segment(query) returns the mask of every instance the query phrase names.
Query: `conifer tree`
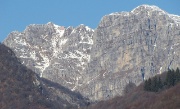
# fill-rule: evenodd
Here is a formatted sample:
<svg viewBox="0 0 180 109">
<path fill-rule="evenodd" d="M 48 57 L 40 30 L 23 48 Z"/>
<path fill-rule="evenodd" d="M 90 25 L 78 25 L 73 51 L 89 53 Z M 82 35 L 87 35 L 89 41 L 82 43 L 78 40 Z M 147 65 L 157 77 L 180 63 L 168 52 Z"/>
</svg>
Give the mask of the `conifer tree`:
<svg viewBox="0 0 180 109">
<path fill-rule="evenodd" d="M 154 92 L 157 92 L 159 88 L 158 87 L 158 81 L 156 76 L 153 78 L 151 90 Z"/>
<path fill-rule="evenodd" d="M 144 90 L 146 91 L 150 91 L 148 89 L 148 81 L 146 79 L 144 85 Z"/>
<path fill-rule="evenodd" d="M 158 79 L 158 89 L 162 89 L 163 87 L 163 86 L 160 76 Z"/>
<path fill-rule="evenodd" d="M 175 84 L 175 71 L 173 70 L 169 70 L 166 76 L 166 82 L 168 86 L 168 87 L 176 85 Z"/>
<path fill-rule="evenodd" d="M 152 91 L 152 82 L 150 77 L 147 82 L 147 87 L 148 91 Z"/>
<path fill-rule="evenodd" d="M 176 85 L 179 81 L 180 83 L 180 71 L 178 67 L 175 72 L 175 83 Z"/>
</svg>

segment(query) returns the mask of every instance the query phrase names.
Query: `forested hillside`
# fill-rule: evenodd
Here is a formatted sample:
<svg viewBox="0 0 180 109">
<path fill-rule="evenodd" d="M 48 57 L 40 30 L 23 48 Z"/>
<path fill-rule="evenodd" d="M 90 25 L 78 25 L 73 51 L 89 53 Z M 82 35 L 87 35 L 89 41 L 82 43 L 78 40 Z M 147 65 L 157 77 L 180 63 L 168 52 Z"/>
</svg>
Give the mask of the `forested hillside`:
<svg viewBox="0 0 180 109">
<path fill-rule="evenodd" d="M 176 80 L 179 80 L 179 76 L 175 76 L 176 74 L 179 75 L 180 73 L 178 69 L 176 71 L 172 70 L 169 70 L 169 71 L 162 74 L 163 75 L 158 75 L 155 77 L 149 79 L 123 96 L 119 97 L 116 97 L 107 101 L 102 101 L 98 103 L 85 108 L 83 109 L 180 109 L 180 82 Z M 157 89 L 157 87 L 156 87 L 159 81 L 157 78 L 161 78 L 160 81 L 162 80 L 161 88 Z M 150 81 L 151 80 L 150 90 L 148 89 L 147 91 L 145 83 Z M 157 84 L 155 86 L 155 80 Z"/>
</svg>

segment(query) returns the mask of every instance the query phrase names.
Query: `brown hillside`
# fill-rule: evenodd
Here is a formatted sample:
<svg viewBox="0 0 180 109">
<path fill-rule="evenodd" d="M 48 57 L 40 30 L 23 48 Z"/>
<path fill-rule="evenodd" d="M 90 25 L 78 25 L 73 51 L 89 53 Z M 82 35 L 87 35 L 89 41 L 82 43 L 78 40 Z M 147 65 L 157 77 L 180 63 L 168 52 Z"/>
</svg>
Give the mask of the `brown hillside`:
<svg viewBox="0 0 180 109">
<path fill-rule="evenodd" d="M 44 109 L 51 108 L 51 103 L 48 101 L 47 101 L 45 97 L 43 97 L 41 90 L 39 87 L 32 82 L 35 82 L 37 78 L 35 74 L 33 72 L 22 65 L 20 63 L 13 52 L 7 47 L 1 44 L 0 45 L 0 109 Z"/>
<path fill-rule="evenodd" d="M 160 92 L 147 92 L 143 90 L 143 84 L 142 84 L 134 89 L 131 93 L 129 93 L 124 96 L 120 97 L 116 97 L 110 100 L 106 101 L 102 101 L 98 103 L 85 108 L 86 109 L 180 109 L 180 83 L 175 86 L 168 89 L 164 90 Z"/>
</svg>

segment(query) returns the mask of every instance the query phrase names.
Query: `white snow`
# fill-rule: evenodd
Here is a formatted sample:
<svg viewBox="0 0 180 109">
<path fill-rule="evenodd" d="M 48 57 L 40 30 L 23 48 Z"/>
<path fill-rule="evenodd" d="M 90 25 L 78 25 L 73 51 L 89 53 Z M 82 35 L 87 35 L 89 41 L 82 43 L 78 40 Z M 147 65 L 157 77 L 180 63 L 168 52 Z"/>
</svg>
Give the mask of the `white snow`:
<svg viewBox="0 0 180 109">
<path fill-rule="evenodd" d="M 59 43 L 60 46 L 64 45 L 67 41 L 67 39 L 61 39 Z"/>
<path fill-rule="evenodd" d="M 161 66 L 159 71 L 161 75 L 161 73 L 163 72 L 161 72 L 162 68 Z"/>
<path fill-rule="evenodd" d="M 80 75 L 80 77 L 76 77 L 76 81 L 75 86 L 70 90 L 73 91 L 75 90 L 77 86 L 82 86 L 78 84 L 78 82 L 81 77 Z"/>
<path fill-rule="evenodd" d="M 81 35 L 81 41 L 78 43 L 82 43 L 91 44 L 92 46 L 93 42 L 93 38 L 92 40 L 93 33 L 92 36 L 86 35 L 87 36 Z M 84 41 L 84 39 L 87 39 L 87 41 Z M 89 27 L 89 29 L 90 29 L 90 28 Z"/>
<path fill-rule="evenodd" d="M 62 37 L 64 33 L 65 29 L 63 26 L 60 26 L 53 24 L 54 26 L 55 31 L 56 29 L 56 33 L 52 38 L 51 43 L 52 41 L 53 51 L 53 56 L 57 57 L 58 53 L 61 52 L 62 52 L 62 45 L 64 45 L 67 41 L 67 39 L 63 37 Z M 58 47 L 57 45 L 58 43 Z"/>
<path fill-rule="evenodd" d="M 178 43 L 174 44 L 173 44 L 170 49 L 173 49 L 174 46 L 178 46 L 180 44 Z"/>
<path fill-rule="evenodd" d="M 59 26 L 54 24 L 54 29 L 55 29 L 57 34 L 61 37 L 63 36 L 65 29 L 63 26 Z"/>
<path fill-rule="evenodd" d="M 106 71 L 104 74 L 103 72 L 103 77 L 105 78 Z"/>
<path fill-rule="evenodd" d="M 180 45 L 178 44 L 180 43 L 176 43 L 176 44 L 173 45 L 175 46 Z"/>
<path fill-rule="evenodd" d="M 128 12 L 123 11 L 121 12 L 114 12 L 109 14 L 108 16 L 111 15 L 118 15 L 129 16 L 130 13 Z M 106 16 L 107 16 L 107 15 L 106 14 Z"/>
<path fill-rule="evenodd" d="M 152 46 L 156 47 L 156 43 Z"/>
<path fill-rule="evenodd" d="M 81 65 L 84 65 L 83 59 L 86 59 L 89 63 L 90 59 L 90 55 L 83 53 L 77 50 L 75 50 L 76 53 L 68 52 L 70 53 L 63 58 L 73 58 L 78 59 L 81 63 Z M 75 54 L 77 53 L 78 55 Z"/>
<path fill-rule="evenodd" d="M 73 29 L 71 33 L 71 34 L 76 33 L 76 29 Z"/>
<path fill-rule="evenodd" d="M 74 88 L 71 89 L 71 91 L 74 91 L 77 86 L 75 84 Z"/>
<path fill-rule="evenodd" d="M 154 51 L 157 45 L 156 44 L 156 43 L 152 46 L 154 46 Z"/>
<path fill-rule="evenodd" d="M 30 52 L 30 58 L 33 58 L 31 59 L 36 60 L 36 55 L 35 51 L 31 51 L 33 52 Z"/>
<path fill-rule="evenodd" d="M 70 84 L 74 84 L 71 82 L 66 81 L 66 83 Z"/>
<path fill-rule="evenodd" d="M 171 14 L 168 14 L 170 18 L 172 18 L 176 23 L 180 23 L 180 16 Z"/>
<path fill-rule="evenodd" d="M 131 13 L 135 13 L 136 10 L 140 8 L 143 8 L 148 9 L 154 11 L 158 11 L 164 14 L 168 13 L 164 11 L 158 7 L 154 5 L 149 5 L 143 4 L 145 5 L 141 5 L 135 8 L 131 11 Z"/>
<path fill-rule="evenodd" d="M 172 45 L 170 49 L 173 49 Z"/>
<path fill-rule="evenodd" d="M 40 75 L 40 77 L 43 77 L 43 73 L 46 68 L 50 65 L 50 60 L 43 52 L 39 52 L 41 57 L 43 58 L 43 62 L 42 60 L 41 65 L 36 65 L 35 67 L 40 69 L 41 70 Z"/>
<path fill-rule="evenodd" d="M 95 32 L 94 31 L 94 30 L 87 26 L 85 26 L 86 30 L 91 31 Z"/>
<path fill-rule="evenodd" d="M 180 24 L 180 16 L 171 14 L 168 13 L 158 7 L 154 5 L 141 5 L 135 8 L 131 11 L 130 12 L 130 13 L 137 14 L 140 12 L 135 10 L 137 10 L 141 8 L 144 10 L 143 8 L 153 11 L 155 11 L 159 12 L 160 15 L 164 14 L 169 16 L 171 19 L 175 21 L 177 26 L 179 26 Z M 112 13 L 109 15 L 120 15 L 120 13 L 118 12 L 114 12 L 116 13 Z M 150 14 L 149 11 L 147 11 L 149 17 Z M 127 15 L 129 14 L 124 14 Z"/>
<path fill-rule="evenodd" d="M 120 13 L 118 12 L 114 12 L 112 13 L 108 14 L 110 15 L 120 15 Z"/>
<path fill-rule="evenodd" d="M 20 58 L 31 58 L 29 57 L 22 55 L 21 54 Z"/>
<path fill-rule="evenodd" d="M 98 75 L 87 82 L 87 84 L 88 84 L 95 79 L 100 76 L 100 74 Z"/>
<path fill-rule="evenodd" d="M 93 33 L 92 36 L 88 36 L 84 37 L 85 36 L 81 35 L 81 41 L 78 43 L 82 43 L 91 44 L 92 46 L 93 42 L 93 38 L 92 40 Z M 83 39 L 84 39 L 87 38 L 87 41 L 83 41 Z"/>
<path fill-rule="evenodd" d="M 75 51 L 82 56 L 80 57 L 83 58 L 89 61 L 87 62 L 90 62 L 90 55 L 80 52 L 77 50 Z"/>
</svg>

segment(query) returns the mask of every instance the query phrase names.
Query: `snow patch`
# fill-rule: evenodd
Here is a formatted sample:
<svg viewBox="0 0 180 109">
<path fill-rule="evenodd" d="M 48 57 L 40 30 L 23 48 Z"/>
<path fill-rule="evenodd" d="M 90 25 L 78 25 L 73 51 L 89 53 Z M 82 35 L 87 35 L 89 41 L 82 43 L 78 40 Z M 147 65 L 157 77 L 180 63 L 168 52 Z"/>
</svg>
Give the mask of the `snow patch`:
<svg viewBox="0 0 180 109">
<path fill-rule="evenodd" d="M 71 91 L 74 91 L 77 86 L 75 84 L 74 88 L 71 89 Z"/>
<path fill-rule="evenodd" d="M 95 79 L 100 76 L 100 74 L 98 75 L 87 82 L 87 84 L 88 84 Z"/>
<path fill-rule="evenodd" d="M 144 10 L 143 8 L 153 11 L 158 11 L 164 14 L 168 13 L 164 11 L 158 7 L 154 5 L 149 5 L 143 4 L 145 5 L 141 5 L 135 8 L 130 12 L 132 13 L 136 13 L 136 10 L 142 9 L 141 10 L 143 9 Z"/>
<path fill-rule="evenodd" d="M 82 58 L 83 59 L 89 60 L 87 61 L 90 62 L 90 55 L 83 53 L 77 50 L 75 50 L 77 54 L 78 53 L 80 56 L 82 62 Z"/>
<path fill-rule="evenodd" d="M 180 23 L 180 16 L 171 14 L 168 14 L 169 17 L 175 21 L 175 23 Z M 177 26 L 178 26 L 178 25 L 177 24 Z"/>
<path fill-rule="evenodd" d="M 42 60 L 41 65 L 36 65 L 35 67 L 40 69 L 41 73 L 40 71 L 40 77 L 43 77 L 43 73 L 46 68 L 49 67 L 50 63 L 50 61 L 48 57 L 42 52 L 39 52 L 41 57 L 43 58 L 43 62 Z"/>
<path fill-rule="evenodd" d="M 121 16 L 119 15 L 125 16 L 129 16 L 131 14 L 128 12 L 122 11 L 124 12 L 115 12 L 108 14 L 110 15 L 104 15 L 107 16 Z"/>
<path fill-rule="evenodd" d="M 152 46 L 156 47 L 157 46 L 156 43 Z"/>
<path fill-rule="evenodd" d="M 83 41 L 84 37 L 82 35 L 81 38 L 82 39 L 79 43 L 89 44 L 92 45 L 93 43 L 93 39 L 90 37 L 86 37 L 87 39 L 87 41 Z"/>
<path fill-rule="evenodd" d="M 112 13 L 108 14 L 110 15 L 120 15 L 120 13 L 118 12 L 114 12 Z"/>
<path fill-rule="evenodd" d="M 33 52 L 30 52 L 30 58 L 33 58 L 31 59 L 36 60 L 36 55 L 35 51 L 31 51 Z"/>
<path fill-rule="evenodd" d="M 173 49 L 173 47 L 172 45 L 170 49 Z"/>
<path fill-rule="evenodd" d="M 77 50 L 75 50 L 76 53 L 68 52 L 70 53 L 63 58 L 74 58 L 79 60 L 82 64 L 80 65 L 83 65 L 84 64 L 83 59 L 89 60 L 88 61 L 89 63 L 90 59 L 90 55 L 83 53 Z M 75 54 L 77 53 L 77 55 Z"/>
<path fill-rule="evenodd" d="M 159 71 L 161 75 L 162 72 L 161 69 L 162 71 L 162 67 L 161 66 Z"/>
<path fill-rule="evenodd" d="M 87 26 L 85 26 L 86 30 L 91 31 L 95 32 L 94 31 L 94 30 Z"/>
<path fill-rule="evenodd" d="M 54 24 L 54 29 L 55 29 L 57 34 L 61 37 L 63 36 L 65 29 L 63 26 L 59 26 Z"/>
<path fill-rule="evenodd" d="M 105 78 L 106 71 L 104 74 L 103 72 L 103 77 Z"/>
<path fill-rule="evenodd" d="M 62 39 L 61 41 L 60 39 L 59 46 L 60 46 L 64 45 L 67 41 L 69 39 Z"/>
</svg>

